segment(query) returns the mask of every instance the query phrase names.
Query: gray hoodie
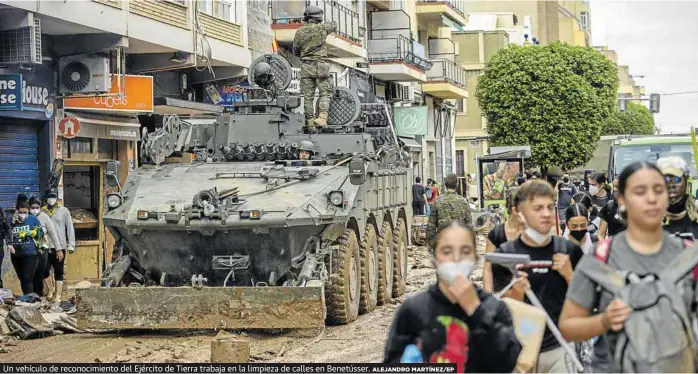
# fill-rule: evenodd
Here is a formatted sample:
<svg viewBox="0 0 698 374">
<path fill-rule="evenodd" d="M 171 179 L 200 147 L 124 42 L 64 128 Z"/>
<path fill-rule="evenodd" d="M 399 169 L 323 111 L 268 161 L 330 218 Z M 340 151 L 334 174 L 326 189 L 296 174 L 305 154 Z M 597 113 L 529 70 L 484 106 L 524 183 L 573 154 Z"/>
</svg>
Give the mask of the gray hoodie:
<svg viewBox="0 0 698 374">
<path fill-rule="evenodd" d="M 46 212 L 40 211 L 37 217 L 41 223 L 42 228 L 44 232 L 44 240 L 46 244 L 47 248 L 51 248 L 50 242 L 60 242 L 57 231 L 51 218 Z"/>
<path fill-rule="evenodd" d="M 50 241 L 50 246 L 52 249 L 73 251 L 75 247 L 75 233 L 71 216 L 69 210 L 63 206 L 57 205 L 51 209 L 46 206 L 42 207 L 42 212 L 44 212 L 51 217 L 57 234 L 58 244 L 57 246 L 53 238 L 49 237 Z"/>
</svg>

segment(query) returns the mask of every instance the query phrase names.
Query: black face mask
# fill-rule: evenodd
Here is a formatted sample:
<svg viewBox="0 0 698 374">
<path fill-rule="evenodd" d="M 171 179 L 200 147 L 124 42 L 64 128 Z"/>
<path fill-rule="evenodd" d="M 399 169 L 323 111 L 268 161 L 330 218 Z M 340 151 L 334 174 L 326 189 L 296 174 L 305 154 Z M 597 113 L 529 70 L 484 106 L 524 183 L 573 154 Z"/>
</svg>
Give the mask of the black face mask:
<svg viewBox="0 0 698 374">
<path fill-rule="evenodd" d="M 563 178 L 563 182 L 565 183 L 569 183 L 570 179 L 569 181 L 569 178 L 565 178 L 567 177 Z"/>
<path fill-rule="evenodd" d="M 587 234 L 587 230 L 585 229 L 581 230 L 570 230 L 570 236 L 577 240 L 577 241 L 581 241 L 585 236 Z"/>
</svg>

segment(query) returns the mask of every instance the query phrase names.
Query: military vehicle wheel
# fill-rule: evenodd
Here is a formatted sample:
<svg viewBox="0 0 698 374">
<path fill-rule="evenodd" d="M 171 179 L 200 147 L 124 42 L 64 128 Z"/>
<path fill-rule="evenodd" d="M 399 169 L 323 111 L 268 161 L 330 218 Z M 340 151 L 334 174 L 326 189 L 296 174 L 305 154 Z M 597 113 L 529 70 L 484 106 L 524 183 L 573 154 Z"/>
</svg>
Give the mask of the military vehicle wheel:
<svg viewBox="0 0 698 374">
<path fill-rule="evenodd" d="M 387 304 L 392 298 L 394 262 L 393 239 L 393 234 L 390 222 L 386 221 L 383 225 L 379 241 L 378 262 L 379 274 L 378 297 L 378 304 L 380 305 Z"/>
<path fill-rule="evenodd" d="M 338 239 L 332 256 L 332 268 L 333 274 L 330 275 L 329 285 L 325 289 L 325 297 L 327 305 L 327 322 L 330 324 L 340 325 L 349 323 L 355 320 L 358 316 L 360 295 L 361 271 L 359 245 L 355 232 L 350 229 L 346 229 L 342 236 Z"/>
<path fill-rule="evenodd" d="M 392 292 L 393 297 L 399 297 L 405 294 L 407 274 L 407 247 L 406 224 L 403 218 L 399 218 L 396 223 L 393 235 L 394 265 L 394 272 Z"/>
<path fill-rule="evenodd" d="M 377 236 L 374 225 L 369 223 L 364 233 L 361 248 L 361 291 L 359 312 L 362 314 L 373 311 L 377 307 L 379 270 L 378 267 L 378 243 Z"/>
</svg>

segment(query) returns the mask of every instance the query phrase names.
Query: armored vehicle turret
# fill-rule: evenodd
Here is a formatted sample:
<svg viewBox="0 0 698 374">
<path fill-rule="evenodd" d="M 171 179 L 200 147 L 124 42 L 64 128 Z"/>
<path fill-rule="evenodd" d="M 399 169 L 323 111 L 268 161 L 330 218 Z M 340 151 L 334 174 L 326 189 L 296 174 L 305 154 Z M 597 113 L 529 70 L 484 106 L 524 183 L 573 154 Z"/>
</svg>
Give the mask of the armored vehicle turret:
<svg viewBox="0 0 698 374">
<path fill-rule="evenodd" d="M 252 63 L 245 99 L 228 112 L 207 120 L 164 116 L 162 127 L 143 136 L 141 155 L 144 166 L 130 173 L 123 186 L 119 184 L 118 167 L 109 168 L 107 184 L 115 191 L 108 196 L 109 210 L 102 219 L 116 239 L 113 260 L 106 271 L 100 288 L 78 291 L 78 324 L 85 328 L 311 328 L 329 323 L 343 324 L 404 293 L 407 268 L 408 225 L 411 220 L 411 160 L 393 130 L 390 107 L 383 104 L 361 104 L 353 92 L 338 86 L 331 101 L 327 128 L 319 132 L 304 130 L 304 115 L 294 110 L 302 105 L 299 96 L 285 92 L 291 80 L 290 64 L 278 55 L 264 55 Z M 193 153 L 193 163 L 170 163 L 170 157 Z"/>
</svg>

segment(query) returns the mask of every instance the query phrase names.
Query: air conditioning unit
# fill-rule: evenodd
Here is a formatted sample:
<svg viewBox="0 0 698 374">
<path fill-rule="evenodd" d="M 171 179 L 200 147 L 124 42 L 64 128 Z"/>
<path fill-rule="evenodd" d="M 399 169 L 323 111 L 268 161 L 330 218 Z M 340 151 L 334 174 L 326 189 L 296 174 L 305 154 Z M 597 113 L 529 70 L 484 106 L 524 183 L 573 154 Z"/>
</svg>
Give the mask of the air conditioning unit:
<svg viewBox="0 0 698 374">
<path fill-rule="evenodd" d="M 33 13 L 28 13 L 30 26 L 16 28 L 4 30 L 0 30 L 0 64 L 42 64 L 41 20 L 38 18 L 33 18 Z"/>
<path fill-rule="evenodd" d="M 80 94 L 93 93 L 101 93 L 108 92 L 111 88 L 111 81 L 109 59 L 105 58 L 97 58 L 73 56 L 59 59 L 59 72 L 60 92 L 63 94 L 82 93 Z"/>
</svg>

